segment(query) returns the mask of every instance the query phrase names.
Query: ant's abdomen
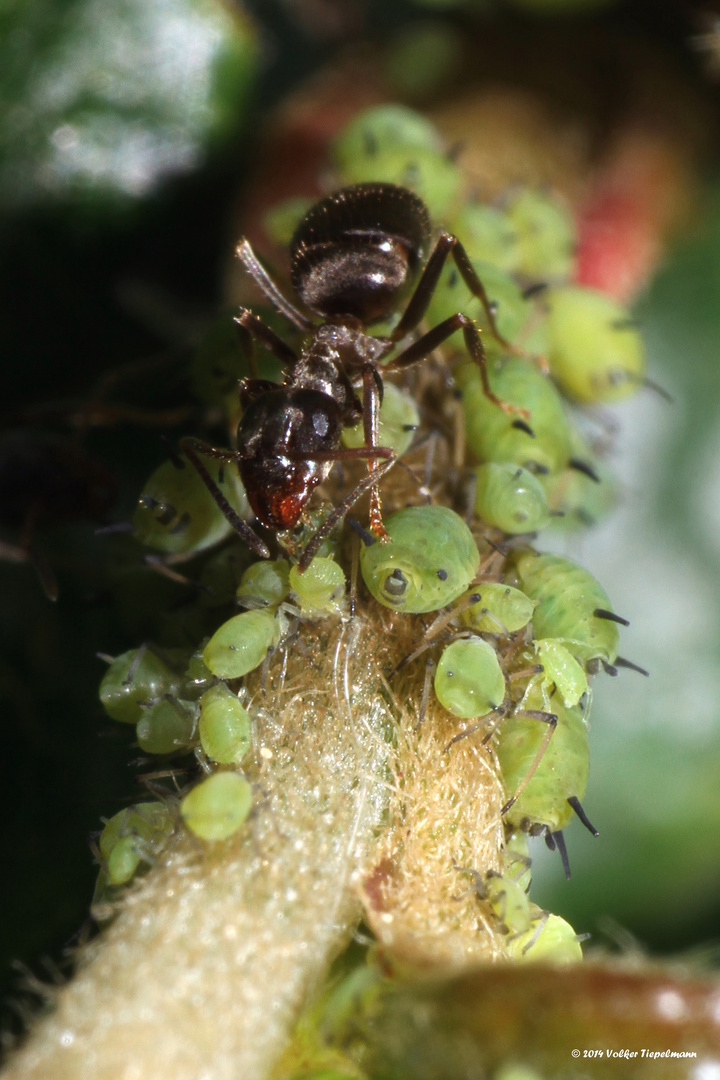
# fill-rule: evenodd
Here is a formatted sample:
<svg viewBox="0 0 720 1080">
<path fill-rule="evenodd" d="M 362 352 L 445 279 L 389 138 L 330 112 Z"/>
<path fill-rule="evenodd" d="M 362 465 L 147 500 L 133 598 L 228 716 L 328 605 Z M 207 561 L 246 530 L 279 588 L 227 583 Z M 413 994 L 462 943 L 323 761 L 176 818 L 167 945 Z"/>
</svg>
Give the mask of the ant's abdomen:
<svg viewBox="0 0 720 1080">
<path fill-rule="evenodd" d="M 423 257 L 429 235 L 429 217 L 423 202 L 410 191 L 392 184 L 361 184 L 338 191 L 316 204 L 301 222 L 291 244 L 291 271 L 294 290 L 307 307 L 325 318 L 353 316 L 365 325 L 385 318 L 394 310 Z"/>
</svg>

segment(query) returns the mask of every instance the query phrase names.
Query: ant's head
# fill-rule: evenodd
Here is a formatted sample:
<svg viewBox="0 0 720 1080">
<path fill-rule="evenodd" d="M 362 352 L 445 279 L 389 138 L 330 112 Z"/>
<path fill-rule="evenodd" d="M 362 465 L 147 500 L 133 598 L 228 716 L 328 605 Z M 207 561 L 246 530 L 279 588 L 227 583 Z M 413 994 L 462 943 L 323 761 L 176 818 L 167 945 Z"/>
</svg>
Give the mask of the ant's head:
<svg viewBox="0 0 720 1080">
<path fill-rule="evenodd" d="M 365 325 L 388 317 L 394 311 L 422 261 L 429 242 L 430 224 L 428 212 L 423 202 L 407 189 L 388 183 L 366 183 L 342 189 L 317 203 L 302 220 L 291 242 L 291 273 L 294 290 L 308 309 L 325 318 L 353 316 Z"/>
</svg>

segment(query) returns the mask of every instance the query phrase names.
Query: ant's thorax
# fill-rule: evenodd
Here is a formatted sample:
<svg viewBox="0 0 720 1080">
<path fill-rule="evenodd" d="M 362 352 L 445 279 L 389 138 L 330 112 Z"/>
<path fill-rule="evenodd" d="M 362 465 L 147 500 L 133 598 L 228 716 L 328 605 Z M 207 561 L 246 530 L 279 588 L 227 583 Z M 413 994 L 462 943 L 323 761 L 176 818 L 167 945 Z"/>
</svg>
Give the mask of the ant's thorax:
<svg viewBox="0 0 720 1080">
<path fill-rule="evenodd" d="M 351 316 L 322 323 L 306 338 L 298 361 L 286 379 L 286 385 L 311 389 L 324 393 L 334 400 L 343 416 L 343 424 L 354 424 L 362 414 L 361 402 L 353 387 L 357 385 L 368 368 L 376 370 L 379 362 L 393 347 L 388 338 L 368 336 L 358 319 Z"/>
</svg>

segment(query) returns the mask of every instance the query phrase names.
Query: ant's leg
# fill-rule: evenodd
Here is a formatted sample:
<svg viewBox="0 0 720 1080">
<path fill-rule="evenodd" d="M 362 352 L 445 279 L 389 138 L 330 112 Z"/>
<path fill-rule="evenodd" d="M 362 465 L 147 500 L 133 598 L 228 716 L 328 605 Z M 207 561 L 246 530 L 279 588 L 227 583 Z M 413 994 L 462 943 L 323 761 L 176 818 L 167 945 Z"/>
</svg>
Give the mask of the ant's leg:
<svg viewBox="0 0 720 1080">
<path fill-rule="evenodd" d="M 311 330 L 312 322 L 286 299 L 257 258 L 250 244 L 246 239 L 242 238 L 236 248 L 236 255 L 263 293 L 281 314 L 301 330 L 306 331 Z"/>
<path fill-rule="evenodd" d="M 493 307 L 481 282 L 475 271 L 463 246 L 455 235 L 445 232 L 441 232 L 401 320 L 390 335 L 391 341 L 399 341 L 418 325 L 423 318 L 439 280 L 448 255 L 452 254 L 455 264 L 470 292 L 480 300 L 493 335 L 500 344 L 514 353 L 519 351 L 500 334 L 494 315 Z"/>
<path fill-rule="evenodd" d="M 247 363 L 251 378 L 256 380 L 258 375 L 257 366 L 253 344 L 253 340 L 257 340 L 269 350 L 284 365 L 293 366 L 297 361 L 297 353 L 289 346 L 268 326 L 261 319 L 248 309 L 240 307 L 239 314 L 234 319 L 238 332 L 241 350 Z"/>
<path fill-rule="evenodd" d="M 200 455 L 228 461 L 237 462 L 237 451 L 221 450 L 211 447 L 194 437 L 185 437 L 180 440 L 180 447 L 196 470 L 211 496 L 234 530 L 249 547 L 260 557 L 269 558 L 270 552 L 266 545 L 254 532 L 246 522 L 242 520 L 230 504 L 202 462 Z"/>
<path fill-rule="evenodd" d="M 363 371 L 363 424 L 365 448 L 374 449 L 378 444 L 379 409 L 382 397 L 382 380 L 375 365 L 367 365 Z M 369 516 L 371 531 L 381 540 L 388 540 L 388 535 L 383 524 L 379 488 L 376 482 L 371 488 Z M 374 475 L 377 468 L 377 460 L 370 457 L 368 463 L 370 474 Z"/>
<path fill-rule="evenodd" d="M 299 573 L 305 572 L 324 540 L 332 531 L 358 499 L 369 490 L 373 490 L 379 481 L 393 466 L 398 459 L 390 448 L 377 447 L 372 449 L 374 455 L 387 457 L 386 461 L 359 482 L 331 512 L 320 525 L 305 548 L 297 564 Z M 354 452 L 353 457 L 366 456 Z"/>
<path fill-rule="evenodd" d="M 503 401 L 494 394 L 489 385 L 486 355 L 479 332 L 471 319 L 461 313 L 456 313 L 434 327 L 410 345 L 386 365 L 385 371 L 401 370 L 424 359 L 460 328 L 462 329 L 466 347 L 472 359 L 479 369 L 484 395 L 508 414 L 517 414 L 528 420 L 529 414 L 527 410 Z"/>
</svg>

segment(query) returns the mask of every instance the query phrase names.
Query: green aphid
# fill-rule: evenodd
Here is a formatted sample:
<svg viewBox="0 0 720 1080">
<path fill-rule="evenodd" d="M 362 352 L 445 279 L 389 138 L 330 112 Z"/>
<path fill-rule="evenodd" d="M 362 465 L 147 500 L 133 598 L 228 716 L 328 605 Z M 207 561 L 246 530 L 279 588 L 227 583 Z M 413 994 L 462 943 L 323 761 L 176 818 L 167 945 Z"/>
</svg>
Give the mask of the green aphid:
<svg viewBox="0 0 720 1080">
<path fill-rule="evenodd" d="M 314 204 L 316 200 L 312 198 L 302 197 L 291 197 L 272 206 L 263 216 L 263 225 L 268 236 L 277 246 L 288 247 L 301 221 Z"/>
<path fill-rule="evenodd" d="M 391 383 L 386 383 L 384 387 L 383 401 L 380 407 L 377 445 L 392 448 L 399 457 L 411 446 L 420 422 L 419 410 L 414 398 Z M 342 443 L 349 448 L 357 448 L 365 445 L 363 426 L 361 421 L 356 426 L 343 430 Z"/>
<path fill-rule="evenodd" d="M 254 557 L 243 544 L 232 543 L 211 554 L 201 569 L 198 579 L 198 585 L 202 587 L 198 594 L 198 602 L 202 607 L 213 608 L 229 603 L 233 600 L 242 575 Z"/>
<path fill-rule="evenodd" d="M 446 507 L 432 505 L 405 508 L 390 516 L 384 523 L 391 541 L 362 545 L 360 551 L 360 566 L 364 582 L 373 596 L 384 606 L 409 613 L 421 613 L 437 610 L 450 603 L 465 591 L 475 576 L 479 565 L 479 552 L 471 532 L 461 517 Z"/>
<path fill-rule="evenodd" d="M 356 167 L 359 162 L 373 159 L 382 154 L 403 149 L 428 149 L 442 154 L 443 144 L 437 129 L 422 115 L 404 106 L 389 104 L 373 107 L 356 114 L 343 129 L 333 145 L 332 154 L 334 162 L 343 174 Z"/>
<path fill-rule="evenodd" d="M 287 597 L 290 587 L 289 582 L 290 564 L 285 558 L 275 560 L 260 560 L 250 565 L 244 572 L 236 592 L 237 601 L 242 606 L 248 608 L 270 608 L 274 610 Z"/>
<path fill-rule="evenodd" d="M 441 221 L 447 217 L 458 200 L 463 181 L 463 175 L 457 164 L 439 150 L 423 146 L 389 146 L 375 153 L 360 156 L 347 161 L 339 171 L 342 186 L 371 182 L 384 182 L 397 184 L 416 193 L 426 205 L 433 219 Z"/>
<path fill-rule="evenodd" d="M 487 582 L 469 588 L 467 595 L 479 594 L 480 599 L 460 613 L 458 617 L 461 623 L 483 633 L 508 635 L 518 631 L 527 625 L 532 617 L 536 604 L 518 589 L 503 583 Z"/>
<path fill-rule="evenodd" d="M 247 611 L 235 616 L 223 624 L 210 639 L 203 652 L 203 659 L 209 670 L 220 679 L 240 678 L 261 664 L 270 648 L 278 644 L 280 637 L 280 627 L 275 614 L 271 609 Z"/>
<path fill-rule="evenodd" d="M 571 425 L 571 459 L 576 463 L 581 463 L 582 467 L 568 467 L 553 473 L 539 475 L 553 516 L 552 527 L 566 531 L 590 526 L 603 519 L 618 501 L 618 482 L 575 428 Z"/>
<path fill-rule="evenodd" d="M 576 232 L 573 216 L 555 196 L 537 190 L 523 189 L 506 199 L 504 210 L 511 225 L 515 228 L 517 239 L 517 260 L 513 269 L 528 278 L 545 282 L 566 280 L 573 273 L 575 262 Z"/>
<path fill-rule="evenodd" d="M 100 684 L 99 697 L 106 712 L 111 718 L 125 723 L 136 724 L 144 713 L 143 705 L 177 690 L 180 682 L 178 675 L 149 648 L 131 650 L 116 657 L 109 666 Z"/>
<path fill-rule="evenodd" d="M 435 693 L 442 706 L 454 715 L 466 719 L 486 716 L 502 704 L 506 690 L 505 678 L 492 645 L 480 638 L 458 639 L 445 648 L 438 662 L 434 680 Z"/>
<path fill-rule="evenodd" d="M 534 637 L 558 639 L 583 666 L 597 661 L 612 665 L 617 658 L 619 641 L 618 617 L 614 618 L 609 598 L 596 579 L 582 567 L 566 558 L 554 555 L 537 555 L 532 552 L 522 552 L 514 558 L 522 590 L 537 603 L 533 618 Z"/>
<path fill-rule="evenodd" d="M 486 875 L 483 885 L 486 901 L 506 932 L 512 934 L 526 931 L 530 924 L 530 903 L 527 893 L 521 884 L 509 877 L 491 871 Z"/>
<path fill-rule="evenodd" d="M 508 826 L 534 832 L 546 827 L 552 834 L 564 828 L 576 812 L 567 799 L 581 800 L 586 790 L 589 770 L 588 730 L 580 706 L 566 708 L 558 694 L 552 695 L 547 703 L 539 687 L 532 685 L 522 704 L 523 710 L 545 711 L 547 706 L 558 719 L 549 741 L 548 734 L 553 725 L 531 716 L 513 715 L 504 719 L 498 730 L 495 746 L 505 788 L 509 799 L 518 794 L 506 811 L 505 820 Z"/>
<path fill-rule="evenodd" d="M 252 787 L 245 778 L 233 771 L 222 771 L 213 774 L 196 785 L 183 799 L 180 805 L 180 813 L 188 829 L 201 839 L 210 842 L 226 840 L 239 830 L 247 818 L 252 805 Z"/>
<path fill-rule="evenodd" d="M 515 882 L 526 893 L 530 890 L 532 878 L 528 834 L 522 830 L 517 829 L 512 831 L 506 836 L 505 845 L 501 853 L 501 858 L 503 870 L 503 876 Z"/>
<path fill-rule="evenodd" d="M 136 739 L 141 749 L 150 754 L 165 755 L 186 752 L 193 742 L 196 724 L 197 710 L 195 703 L 170 696 L 166 697 L 143 709 L 142 714 L 136 728 Z"/>
<path fill-rule="evenodd" d="M 556 965 L 561 965 L 579 962 L 583 959 L 582 949 L 576 933 L 572 926 L 561 917 L 545 911 L 531 903 L 530 908 L 530 923 L 526 930 L 508 938 L 505 943 L 507 956 L 517 962 L 541 962 Z"/>
<path fill-rule="evenodd" d="M 208 758 L 221 764 L 233 765 L 239 764 L 248 752 L 252 743 L 252 725 L 249 715 L 237 696 L 230 691 L 223 683 L 209 689 L 200 700 L 200 715 L 198 725 L 198 732 L 202 748 Z"/>
<path fill-rule="evenodd" d="M 198 473 L 182 453 L 176 461 L 168 460 L 155 471 L 145 484 L 133 517 L 134 534 L 141 543 L 166 553 L 176 554 L 200 551 L 225 539 L 232 531 L 232 527 L 213 499 Z M 204 465 L 240 518 L 248 518 L 250 511 L 244 489 L 236 469 L 212 458 L 206 458 Z"/>
<path fill-rule="evenodd" d="M 570 428 L 559 393 L 550 379 L 543 375 L 531 360 L 513 357 L 489 371 L 492 391 L 503 401 L 527 409 L 530 415 L 526 425 L 491 402 L 483 392 L 479 373 L 474 365 L 464 363 L 455 370 L 455 378 L 461 390 L 467 442 L 472 454 L 481 462 L 507 462 L 525 467 L 535 473 L 554 472 L 566 467 L 571 456 L 571 441 Z"/>
<path fill-rule="evenodd" d="M 300 573 L 295 565 L 291 568 L 289 574 L 289 586 L 296 599 L 301 612 L 311 618 L 339 614 L 344 606 L 347 585 L 344 572 L 339 564 L 332 558 L 316 556 L 304 572 Z"/>
<path fill-rule="evenodd" d="M 627 309 L 599 291 L 579 286 L 566 286 L 550 289 L 544 298 L 548 312 L 546 324 L 548 340 L 547 357 L 553 377 L 568 397 L 581 403 L 596 404 L 616 401 L 632 395 L 644 382 L 646 358 L 642 339 Z"/>
<path fill-rule="evenodd" d="M 483 344 L 489 356 L 503 355 L 507 350 L 493 335 L 487 316 L 479 299 L 472 294 L 460 275 L 454 262 L 448 261 L 442 272 L 428 307 L 427 318 L 430 324 L 434 325 L 459 312 L 472 318 L 482 333 Z M 535 310 L 533 303 L 524 297 L 519 287 L 511 275 L 492 263 L 484 260 L 472 259 L 472 265 L 481 281 L 494 311 L 496 324 L 500 334 L 507 340 L 513 342 L 527 324 Z M 462 335 L 457 333 L 448 340 L 447 349 L 466 356 Z"/>
<path fill-rule="evenodd" d="M 547 526 L 550 520 L 550 510 L 543 486 L 538 478 L 527 469 L 509 462 L 488 462 L 480 465 L 475 471 L 476 481 L 474 511 L 486 523 L 497 527 L 509 534 L 521 534 L 539 531 Z"/>
<path fill-rule="evenodd" d="M 174 828 L 175 820 L 173 813 L 163 802 L 147 802 L 133 805 L 119 812 L 107 821 L 99 839 L 100 854 L 105 864 L 108 883 L 114 886 L 125 884 L 132 878 L 141 863 L 149 864 L 163 847 Z"/>
<path fill-rule="evenodd" d="M 237 418 L 239 408 L 238 381 L 251 375 L 247 362 L 238 344 L 237 327 L 233 320 L 234 311 L 227 311 L 214 320 L 201 342 L 192 360 L 191 377 L 193 394 L 202 402 L 215 407 L 221 407 L 228 418 Z M 282 364 L 261 343 L 255 343 L 255 359 L 259 377 L 273 381 L 282 380 Z M 287 332 L 287 322 L 271 307 L 259 305 L 253 310 L 278 333 Z"/>
<path fill-rule="evenodd" d="M 512 273 L 516 268 L 519 258 L 519 246 L 517 229 L 503 209 L 488 204 L 469 202 L 462 207 L 452 223 L 452 231 L 460 237 L 471 259 L 489 263 L 508 273 Z"/>
<path fill-rule="evenodd" d="M 536 639 L 533 644 L 539 662 L 544 668 L 542 679 L 545 686 L 554 687 L 567 707 L 576 706 L 588 689 L 588 681 L 585 669 L 562 643 L 553 639 Z"/>
</svg>

